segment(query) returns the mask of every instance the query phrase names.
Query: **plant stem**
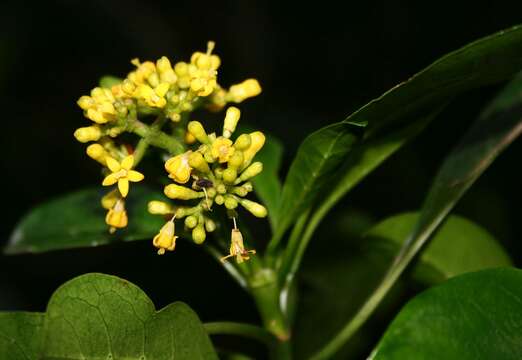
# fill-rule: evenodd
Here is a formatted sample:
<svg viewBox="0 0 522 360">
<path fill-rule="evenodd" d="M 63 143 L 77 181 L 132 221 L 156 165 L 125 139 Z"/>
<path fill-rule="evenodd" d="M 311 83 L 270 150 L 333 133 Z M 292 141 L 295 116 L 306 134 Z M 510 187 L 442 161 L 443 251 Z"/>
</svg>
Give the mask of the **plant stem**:
<svg viewBox="0 0 522 360">
<path fill-rule="evenodd" d="M 230 322 L 213 322 L 203 324 L 206 331 L 210 335 L 224 335 L 236 335 L 245 337 L 253 339 L 261 342 L 265 344 L 272 349 L 275 347 L 275 339 L 273 335 L 263 328 L 254 325 L 242 323 Z"/>
<path fill-rule="evenodd" d="M 274 358 L 284 360 L 291 359 L 291 352 L 289 340 L 290 334 L 287 321 L 281 309 L 280 302 L 280 289 L 278 285 L 276 273 L 272 269 L 264 268 L 255 271 L 253 275 L 249 280 L 249 284 L 250 292 L 253 297 L 259 311 L 264 327 L 278 339 L 276 348 L 272 354 Z"/>
<path fill-rule="evenodd" d="M 181 153 L 185 150 L 183 144 L 174 138 L 161 131 L 160 129 L 153 126 L 149 126 L 136 119 L 128 119 L 128 131 L 132 132 L 138 135 L 147 141 L 147 143 L 163 149 L 167 151 L 172 155 L 176 155 Z"/>
</svg>

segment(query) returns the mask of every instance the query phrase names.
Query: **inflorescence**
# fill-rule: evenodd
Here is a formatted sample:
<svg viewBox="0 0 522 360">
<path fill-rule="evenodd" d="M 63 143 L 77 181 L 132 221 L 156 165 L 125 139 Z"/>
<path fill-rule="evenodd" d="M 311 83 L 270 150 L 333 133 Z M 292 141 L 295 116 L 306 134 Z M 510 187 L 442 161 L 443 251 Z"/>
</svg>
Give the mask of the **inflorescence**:
<svg viewBox="0 0 522 360">
<path fill-rule="evenodd" d="M 89 96 L 81 96 L 77 102 L 93 125 L 77 129 L 73 135 L 82 143 L 94 142 L 87 146 L 87 155 L 102 164 L 105 176 L 102 185 L 115 187 L 101 199 L 102 206 L 108 211 L 105 219 L 111 233 L 128 225 L 125 201 L 129 193 L 129 182 L 141 182 L 145 176 L 135 169 L 150 146 L 158 148 L 166 155 L 165 169 L 172 182 L 164 187 L 164 193 L 172 202 L 155 200 L 148 203 L 148 211 L 152 214 L 164 216 L 169 219 L 154 238 L 153 243 L 160 255 L 175 248 L 176 243 L 175 220 L 183 220 L 185 228 L 191 232 L 192 240 L 197 244 L 203 243 L 208 233 L 216 229 L 216 221 L 210 216 L 214 206 L 224 206 L 233 222 L 229 255 L 222 258 L 236 257 L 237 263 L 247 260 L 256 250 L 246 250 L 243 243 L 243 237 L 236 224 L 236 207 L 241 206 L 257 217 L 264 217 L 268 214 L 264 206 L 245 198 L 253 189 L 251 179 L 263 170 L 262 162 L 254 161 L 255 154 L 264 146 L 265 136 L 259 131 L 233 136 L 240 117 L 240 110 L 232 105 L 227 108 L 221 135 L 207 132 L 201 122 L 190 119 L 195 109 L 205 108 L 211 111 L 220 111 L 230 103 L 239 103 L 260 93 L 261 88 L 257 80 L 249 79 L 225 89 L 218 84 L 217 75 L 221 60 L 213 53 L 214 43 L 209 41 L 206 53 L 196 51 L 188 62 L 178 62 L 173 66 L 165 55 L 155 62 L 147 61 L 141 63 L 137 58 L 130 62 L 137 68 L 121 80 L 112 80 L 110 86 L 93 88 Z M 133 147 L 125 133 L 136 134 L 139 140 Z M 153 116 L 155 121 L 146 121 Z"/>
</svg>

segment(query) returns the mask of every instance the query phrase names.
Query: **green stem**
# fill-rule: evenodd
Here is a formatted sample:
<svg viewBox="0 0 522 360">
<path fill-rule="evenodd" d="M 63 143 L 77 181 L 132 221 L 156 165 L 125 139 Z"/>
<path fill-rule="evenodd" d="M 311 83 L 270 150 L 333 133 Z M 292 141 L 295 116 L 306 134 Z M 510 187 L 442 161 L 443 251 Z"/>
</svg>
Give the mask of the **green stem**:
<svg viewBox="0 0 522 360">
<path fill-rule="evenodd" d="M 134 167 L 138 167 L 137 166 L 140 162 L 144 156 L 149 146 L 149 144 L 147 140 L 143 138 L 141 138 L 136 147 L 133 156 L 134 154 Z"/>
<path fill-rule="evenodd" d="M 274 358 L 284 360 L 291 359 L 290 338 L 290 332 L 287 321 L 281 309 L 280 302 L 280 289 L 277 282 L 277 276 L 272 269 L 263 268 L 263 269 L 256 271 L 249 281 L 250 292 L 253 297 L 259 311 L 264 327 L 278 339 L 276 348 L 272 354 Z"/>
<path fill-rule="evenodd" d="M 184 147 L 182 143 L 174 138 L 170 136 L 158 129 L 147 125 L 136 119 L 129 119 L 128 124 L 128 131 L 132 132 L 145 139 L 149 144 L 163 149 L 167 151 L 172 155 L 176 155 L 181 153 L 184 151 Z"/>
<path fill-rule="evenodd" d="M 271 349 L 275 347 L 276 340 L 273 335 L 263 328 L 254 325 L 242 323 L 230 322 L 214 322 L 202 324 L 209 335 L 236 335 L 245 337 L 253 339 L 258 341 L 266 345 Z"/>
</svg>

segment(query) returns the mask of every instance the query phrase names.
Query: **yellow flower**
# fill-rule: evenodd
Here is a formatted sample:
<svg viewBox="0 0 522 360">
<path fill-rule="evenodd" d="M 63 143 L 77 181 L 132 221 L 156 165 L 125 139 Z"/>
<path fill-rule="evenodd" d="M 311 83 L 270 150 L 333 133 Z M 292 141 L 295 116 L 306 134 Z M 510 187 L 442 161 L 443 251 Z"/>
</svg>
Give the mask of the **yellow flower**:
<svg viewBox="0 0 522 360">
<path fill-rule="evenodd" d="M 241 232 L 237 228 L 233 228 L 231 235 L 231 243 L 229 251 L 230 251 L 229 255 L 221 258 L 221 262 L 225 262 L 228 258 L 236 256 L 236 263 L 241 263 L 245 260 L 247 260 L 250 258 L 249 254 L 254 254 L 257 252 L 254 250 L 246 250 L 244 247 L 243 238 Z"/>
<path fill-rule="evenodd" d="M 112 172 L 103 180 L 102 185 L 105 186 L 109 186 L 118 183 L 118 188 L 122 196 L 125 197 L 127 196 L 129 189 L 129 181 L 136 182 L 142 181 L 144 177 L 141 173 L 134 170 L 131 170 L 134 163 L 134 158 L 132 154 L 123 159 L 121 163 L 110 157 L 106 157 L 107 166 Z"/>
<path fill-rule="evenodd" d="M 220 163 L 224 163 L 228 161 L 230 157 L 234 154 L 235 149 L 232 146 L 233 144 L 231 140 L 223 137 L 218 137 L 212 144 L 211 152 L 213 157 L 218 159 Z"/>
<path fill-rule="evenodd" d="M 176 244 L 175 241 L 179 237 L 175 236 L 175 232 L 174 217 L 172 219 L 165 224 L 161 229 L 159 233 L 153 238 L 153 245 L 160 250 L 157 251 L 158 255 L 163 255 L 165 252 L 165 250 L 172 251 L 174 250 Z"/>
<path fill-rule="evenodd" d="M 189 164 L 189 156 L 190 152 L 186 152 L 186 153 L 175 156 L 169 159 L 165 164 L 165 168 L 169 173 L 169 177 L 180 184 L 184 184 L 188 182 L 191 174 L 192 168 Z"/>
<path fill-rule="evenodd" d="M 106 223 L 110 226 L 109 233 L 114 233 L 117 228 L 123 228 L 127 226 L 128 222 L 127 214 L 125 208 L 124 199 L 119 199 L 116 203 L 113 208 L 109 210 L 107 214 L 105 219 Z"/>
<path fill-rule="evenodd" d="M 151 86 L 144 84 L 139 85 L 136 91 L 136 95 L 140 98 L 144 100 L 149 106 L 154 107 L 161 108 L 165 107 L 166 103 L 165 96 L 169 89 L 170 85 L 165 82 L 160 84 L 153 88 Z"/>
</svg>

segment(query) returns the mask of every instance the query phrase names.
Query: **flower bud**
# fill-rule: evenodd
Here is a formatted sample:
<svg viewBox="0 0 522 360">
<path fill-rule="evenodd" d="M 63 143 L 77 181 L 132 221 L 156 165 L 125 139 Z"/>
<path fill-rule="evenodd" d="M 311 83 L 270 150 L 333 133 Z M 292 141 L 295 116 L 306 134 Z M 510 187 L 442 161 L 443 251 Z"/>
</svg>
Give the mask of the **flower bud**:
<svg viewBox="0 0 522 360">
<path fill-rule="evenodd" d="M 225 200 L 224 203 L 226 208 L 230 210 L 231 210 L 235 209 L 238 205 L 238 201 L 232 197 L 230 196 L 225 196 Z"/>
<path fill-rule="evenodd" d="M 194 168 L 201 172 L 205 173 L 209 173 L 210 169 L 202 154 L 198 152 L 193 152 L 189 155 L 188 159 L 189 165 Z"/>
<path fill-rule="evenodd" d="M 266 217 L 267 213 L 267 211 L 265 207 L 260 204 L 253 201 L 251 201 L 247 199 L 240 199 L 239 201 L 241 205 L 255 216 L 261 218 Z"/>
<path fill-rule="evenodd" d="M 241 134 L 236 140 L 234 144 L 234 147 L 238 150 L 245 150 L 249 148 L 251 144 L 251 138 L 249 134 Z"/>
<path fill-rule="evenodd" d="M 89 96 L 82 96 L 78 99 L 77 103 L 80 108 L 84 110 L 87 110 L 95 105 L 96 101 Z"/>
<path fill-rule="evenodd" d="M 194 228 L 192 232 L 192 236 L 193 240 L 196 244 L 201 244 L 205 241 L 206 237 L 206 233 L 203 225 L 201 224 L 200 224 Z"/>
<path fill-rule="evenodd" d="M 188 123 L 188 131 L 200 142 L 204 144 L 210 143 L 207 135 L 203 126 L 200 122 L 196 121 L 192 121 Z"/>
<path fill-rule="evenodd" d="M 100 163 L 105 166 L 106 165 L 106 161 L 105 159 L 108 154 L 102 145 L 96 143 L 88 146 L 86 150 L 87 155 Z"/>
<path fill-rule="evenodd" d="M 254 162 L 243 171 L 240 176 L 235 182 L 237 184 L 241 182 L 245 181 L 257 175 L 262 172 L 263 168 L 263 164 L 260 162 Z"/>
<path fill-rule="evenodd" d="M 195 199 L 204 197 L 204 192 L 197 192 L 191 189 L 178 185 L 174 184 L 170 184 L 164 188 L 164 192 L 166 196 L 172 199 L 187 200 Z"/>
<path fill-rule="evenodd" d="M 247 167 L 249 165 L 256 154 L 263 146 L 265 142 L 265 137 L 263 133 L 259 131 L 257 131 L 250 134 L 251 141 L 251 145 L 248 149 L 244 150 L 244 162 L 242 168 L 243 169 Z"/>
<path fill-rule="evenodd" d="M 210 218 L 206 218 L 204 223 L 206 231 L 208 232 L 212 232 L 215 231 L 216 227 L 216 223 L 211 219 Z"/>
<path fill-rule="evenodd" d="M 224 182 L 229 184 L 233 184 L 237 177 L 237 173 L 236 169 L 232 168 L 228 168 L 224 170 L 223 175 L 223 180 Z"/>
<path fill-rule="evenodd" d="M 191 215 L 185 218 L 185 225 L 189 228 L 191 229 L 197 226 L 198 222 L 197 218 L 195 216 Z"/>
<path fill-rule="evenodd" d="M 226 112 L 223 129 L 223 135 L 225 138 L 229 138 L 235 130 L 238 122 L 240 118 L 240 111 L 238 108 L 234 107 L 229 107 Z"/>
<path fill-rule="evenodd" d="M 228 167 L 230 168 L 237 169 L 242 165 L 244 161 L 244 157 L 243 152 L 239 151 L 235 151 L 233 155 L 230 158 L 228 162 Z"/>
<path fill-rule="evenodd" d="M 117 201 L 121 199 L 120 195 L 118 190 L 113 190 L 108 193 L 102 197 L 101 202 L 102 207 L 107 210 L 111 209 L 116 205 Z"/>
<path fill-rule="evenodd" d="M 148 204 L 148 212 L 155 215 L 163 215 L 174 214 L 174 208 L 169 204 L 165 202 L 161 201 L 157 201 L 153 200 L 155 201 L 150 201 Z"/>
<path fill-rule="evenodd" d="M 86 127 L 78 128 L 74 133 L 75 138 L 80 142 L 84 143 L 92 141 L 98 141 L 102 134 L 100 128 L 97 126 L 88 126 L 90 127 Z"/>
<path fill-rule="evenodd" d="M 216 196 L 214 200 L 218 205 L 223 205 L 223 204 L 225 200 L 223 196 L 223 195 L 220 194 Z"/>
</svg>

